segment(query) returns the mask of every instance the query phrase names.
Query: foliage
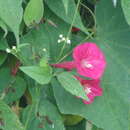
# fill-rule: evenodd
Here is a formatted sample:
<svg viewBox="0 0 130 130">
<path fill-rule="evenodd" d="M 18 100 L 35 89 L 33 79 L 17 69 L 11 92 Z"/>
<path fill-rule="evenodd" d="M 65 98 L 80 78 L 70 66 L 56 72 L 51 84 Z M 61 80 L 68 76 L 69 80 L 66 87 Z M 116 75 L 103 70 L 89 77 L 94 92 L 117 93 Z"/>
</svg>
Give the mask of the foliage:
<svg viewBox="0 0 130 130">
<path fill-rule="evenodd" d="M 130 73 L 130 62 L 128 58 L 130 57 L 130 12 L 130 4 L 129 0 L 100 0 L 46 0 L 0 0 L 0 82 L 0 130 L 80 130 L 128 130 L 130 125 L 129 123 L 130 97 L 129 85 L 130 83 L 129 77 Z M 73 50 L 77 45 L 87 42 L 95 43 L 99 47 L 106 58 L 107 66 L 100 80 L 103 95 L 92 99 L 91 104 L 84 104 L 83 100 L 89 101 L 88 90 L 87 92 L 79 80 L 79 76 L 85 80 L 89 80 L 93 77 L 85 77 L 74 70 L 76 66 L 69 65 L 73 58 Z M 90 54 L 91 52 L 86 51 L 86 53 Z M 86 67 L 91 68 L 90 64 Z M 79 68 L 83 68 L 81 64 Z"/>
</svg>

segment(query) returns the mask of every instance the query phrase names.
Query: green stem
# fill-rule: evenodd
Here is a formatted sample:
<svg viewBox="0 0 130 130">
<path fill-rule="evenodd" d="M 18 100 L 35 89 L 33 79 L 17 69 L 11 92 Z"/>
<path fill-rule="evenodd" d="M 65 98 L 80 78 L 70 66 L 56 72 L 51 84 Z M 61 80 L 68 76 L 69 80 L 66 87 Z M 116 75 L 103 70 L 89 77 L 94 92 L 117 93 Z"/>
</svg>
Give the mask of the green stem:
<svg viewBox="0 0 130 130">
<path fill-rule="evenodd" d="M 71 25 L 68 32 L 67 37 L 69 37 L 74 23 L 78 10 L 80 4 L 80 0 L 78 0 L 78 1 L 75 11 Z M 65 48 L 66 44 L 66 42 L 64 42 L 64 44 L 59 55 L 59 59 L 61 57 Z"/>
<path fill-rule="evenodd" d="M 91 14 L 93 16 L 94 22 L 95 24 L 94 24 L 94 28 L 96 28 L 96 24 L 98 23 L 96 22 L 96 18 L 93 12 L 91 11 L 91 9 L 88 8 L 87 6 L 80 2 L 80 0 L 78 0 L 78 4 L 77 4 L 76 10 L 73 18 L 73 21 L 72 20 L 71 26 L 67 35 L 68 38 L 70 34 L 73 26 L 73 24 L 77 13 L 77 11 L 79 7 L 79 5 L 82 5 L 83 7 L 86 8 Z M 63 61 L 68 56 L 72 53 L 72 50 L 64 56 L 59 61 L 57 61 L 58 64 L 59 62 Z M 85 39 L 80 42 L 81 43 L 87 40 L 87 39 L 92 38 L 92 36 L 95 32 L 90 33 L 90 35 L 88 35 Z M 65 48 L 65 45 L 67 45 L 64 43 L 64 44 L 61 50 L 60 55 L 59 55 L 59 59 L 62 56 L 62 54 Z M 90 31 L 92 31 L 92 29 Z M 88 30 L 89 30 L 89 29 Z"/>
<path fill-rule="evenodd" d="M 37 114 L 38 111 L 39 100 L 40 100 L 40 87 L 36 85 L 36 95 L 38 96 L 36 97 L 37 99 L 35 101 L 36 106 L 35 106 L 35 114 Z M 38 99 L 38 100 L 37 100 Z"/>
<path fill-rule="evenodd" d="M 62 61 L 68 56 L 72 53 L 72 50 L 69 52 L 58 61 L 57 63 L 60 63 Z M 84 39 L 79 43 L 82 43 L 88 39 L 93 37 L 91 36 L 95 33 L 93 32 Z"/>
<path fill-rule="evenodd" d="M 89 34 L 85 39 L 83 39 L 80 43 L 86 42 L 85 41 L 90 38 L 93 39 L 92 35 L 95 33 L 93 32 L 91 34 L 90 32 L 90 36 Z"/>
<path fill-rule="evenodd" d="M 16 44 L 18 48 L 19 45 L 19 41 L 20 43 L 19 36 L 20 35 L 15 34 L 16 40 Z"/>
<path fill-rule="evenodd" d="M 72 53 L 72 50 L 69 52 L 60 59 L 57 63 L 60 63 L 62 61 Z"/>
<path fill-rule="evenodd" d="M 96 18 L 94 14 L 91 10 L 91 8 L 90 10 L 87 6 L 80 2 L 80 6 L 81 5 L 88 10 L 91 14 L 94 20 L 94 28 L 96 28 L 96 24 L 97 24 Z"/>
</svg>

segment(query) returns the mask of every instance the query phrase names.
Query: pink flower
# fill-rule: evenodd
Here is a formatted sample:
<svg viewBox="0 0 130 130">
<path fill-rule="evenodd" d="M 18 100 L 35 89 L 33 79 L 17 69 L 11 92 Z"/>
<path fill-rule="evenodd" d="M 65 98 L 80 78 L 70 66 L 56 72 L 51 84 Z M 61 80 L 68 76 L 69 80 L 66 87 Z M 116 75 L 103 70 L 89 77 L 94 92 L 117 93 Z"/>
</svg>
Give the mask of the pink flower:
<svg viewBox="0 0 130 130">
<path fill-rule="evenodd" d="M 97 96 L 102 96 L 102 88 L 100 88 L 100 80 L 85 80 L 77 76 L 76 77 L 80 82 L 83 86 L 86 93 L 86 95 L 89 99 L 89 101 L 84 100 L 82 101 L 86 104 L 90 104 L 95 100 L 93 99 Z"/>
<path fill-rule="evenodd" d="M 83 76 L 88 77 L 94 79 L 98 79 L 102 76 L 106 66 L 106 62 L 105 57 L 103 53 L 98 46 L 94 43 L 83 43 L 85 44 L 81 44 L 75 47 L 73 51 L 73 58 L 74 60 L 70 62 L 65 62 L 58 64 L 52 64 L 52 66 L 59 68 L 64 68 L 68 70 L 73 70 L 71 69 L 76 68 L 78 73 Z"/>
<path fill-rule="evenodd" d="M 75 62 L 77 70 L 78 73 L 83 76 L 92 78 L 93 79 L 97 79 L 101 77 L 103 73 L 106 66 L 106 61 L 103 53 L 96 44 L 92 43 L 84 43 L 79 45 L 75 48 L 74 49 L 73 54 L 73 58 Z"/>
</svg>

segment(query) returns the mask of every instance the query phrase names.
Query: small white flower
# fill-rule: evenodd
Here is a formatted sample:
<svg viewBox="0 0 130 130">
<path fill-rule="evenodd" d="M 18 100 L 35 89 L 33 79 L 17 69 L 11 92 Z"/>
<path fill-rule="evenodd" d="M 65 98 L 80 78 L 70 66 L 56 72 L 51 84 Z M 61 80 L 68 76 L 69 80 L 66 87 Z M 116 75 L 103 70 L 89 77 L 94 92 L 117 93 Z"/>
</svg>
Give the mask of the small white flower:
<svg viewBox="0 0 130 130">
<path fill-rule="evenodd" d="M 6 52 L 9 53 L 12 51 L 8 48 L 6 48 Z"/>
<path fill-rule="evenodd" d="M 65 41 L 66 40 L 64 36 L 62 39 L 62 41 Z"/>
<path fill-rule="evenodd" d="M 61 40 L 60 39 L 56 42 L 61 43 Z"/>
<path fill-rule="evenodd" d="M 67 44 L 71 44 L 71 40 L 67 40 Z"/>
<path fill-rule="evenodd" d="M 46 48 L 43 48 L 43 51 L 46 52 L 47 51 Z"/>
<path fill-rule="evenodd" d="M 15 50 L 16 50 L 16 46 L 12 46 L 12 49 Z"/>
<path fill-rule="evenodd" d="M 61 38 L 63 38 L 63 35 L 61 34 L 58 36 Z"/>
</svg>

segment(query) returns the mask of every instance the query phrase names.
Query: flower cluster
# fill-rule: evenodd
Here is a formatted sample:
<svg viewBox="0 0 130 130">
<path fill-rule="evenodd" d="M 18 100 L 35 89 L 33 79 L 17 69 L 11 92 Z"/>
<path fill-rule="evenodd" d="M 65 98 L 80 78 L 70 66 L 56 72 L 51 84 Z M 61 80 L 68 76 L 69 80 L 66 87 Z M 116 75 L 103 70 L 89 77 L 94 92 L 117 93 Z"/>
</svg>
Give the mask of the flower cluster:
<svg viewBox="0 0 130 130">
<path fill-rule="evenodd" d="M 61 33 L 59 36 L 58 43 L 65 42 L 68 44 L 71 44 L 71 42 L 69 38 L 67 37 L 68 38 L 64 37 Z"/>
<path fill-rule="evenodd" d="M 84 43 L 75 47 L 73 51 L 73 61 L 60 63 L 58 64 L 53 64 L 54 67 L 68 69 L 66 70 L 71 70 L 75 68 L 80 75 L 86 77 L 91 78 L 91 80 L 85 80 L 81 78 L 78 76 L 76 76 L 77 80 L 79 80 L 82 85 L 83 86 L 87 96 L 89 99 L 89 101 L 82 101 L 86 104 L 89 104 L 93 102 L 95 96 L 101 96 L 102 94 L 102 88 L 100 88 L 100 79 L 102 76 L 106 66 L 106 62 L 105 57 L 103 53 L 98 46 L 94 43 Z"/>
<path fill-rule="evenodd" d="M 6 48 L 6 52 L 9 53 L 11 53 L 13 51 L 17 51 L 17 50 L 16 46 L 12 46 L 12 49 Z"/>
</svg>

